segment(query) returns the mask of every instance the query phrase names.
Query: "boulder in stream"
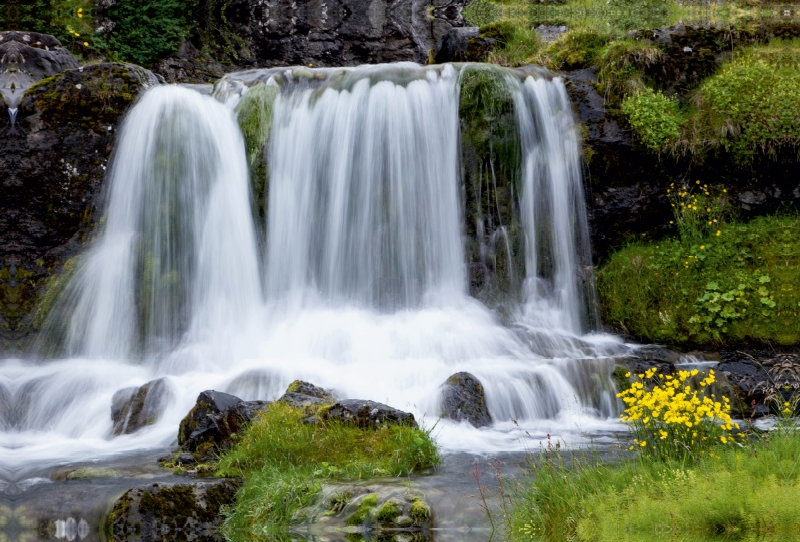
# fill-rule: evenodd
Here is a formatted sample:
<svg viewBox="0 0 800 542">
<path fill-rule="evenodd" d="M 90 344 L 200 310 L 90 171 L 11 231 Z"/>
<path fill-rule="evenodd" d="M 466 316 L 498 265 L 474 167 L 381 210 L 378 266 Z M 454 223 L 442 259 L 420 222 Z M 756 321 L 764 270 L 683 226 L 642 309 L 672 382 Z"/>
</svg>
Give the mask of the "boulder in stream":
<svg viewBox="0 0 800 542">
<path fill-rule="evenodd" d="M 130 489 L 117 500 L 106 520 L 107 532 L 111 540 L 128 542 L 137 541 L 176 540 L 207 541 L 220 541 L 225 540 L 218 530 L 224 520 L 221 510 L 222 506 L 232 503 L 240 484 L 236 479 L 222 479 L 221 480 L 199 481 L 190 484 L 158 483 L 148 484 Z"/>
<path fill-rule="evenodd" d="M 255 417 L 257 413 L 266 407 L 269 403 L 262 401 L 251 401 L 247 402 L 235 396 L 222 392 L 208 390 L 200 394 L 194 407 L 180 423 L 178 442 L 184 452 L 192 453 L 198 461 L 202 461 L 212 459 L 222 450 L 231 448 L 232 443 L 232 436 L 238 432 Z"/>
<path fill-rule="evenodd" d="M 157 421 L 168 398 L 169 389 L 165 379 L 161 378 L 149 382 L 138 388 L 134 387 L 122 389 L 116 392 L 112 398 L 111 417 L 114 424 L 113 435 L 131 434 L 143 427 L 151 425 Z"/>
<path fill-rule="evenodd" d="M 325 419 L 353 423 L 360 427 L 373 428 L 390 425 L 404 425 L 414 427 L 418 427 L 413 414 L 399 410 L 381 403 L 368 400 L 351 399 L 335 402 L 324 414 Z"/>
<path fill-rule="evenodd" d="M 475 427 L 482 427 L 491 425 L 493 421 L 486 404 L 484 387 L 475 376 L 467 372 L 460 372 L 450 376 L 444 384 L 442 392 L 442 399 L 443 417 L 458 421 L 466 420 Z"/>
</svg>

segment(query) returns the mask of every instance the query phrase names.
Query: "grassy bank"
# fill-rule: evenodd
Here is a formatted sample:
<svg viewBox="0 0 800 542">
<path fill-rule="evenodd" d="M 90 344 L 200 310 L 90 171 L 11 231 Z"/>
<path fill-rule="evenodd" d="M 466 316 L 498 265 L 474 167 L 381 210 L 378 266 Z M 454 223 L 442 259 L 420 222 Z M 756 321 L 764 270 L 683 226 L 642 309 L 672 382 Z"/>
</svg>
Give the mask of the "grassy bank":
<svg viewBox="0 0 800 542">
<path fill-rule="evenodd" d="M 626 408 L 621 420 L 630 426 L 633 438 L 626 455 L 613 462 L 603 461 L 591 453 L 575 453 L 565 456 L 551 445 L 540 454 L 531 456 L 530 469 L 522 478 L 505 482 L 507 498 L 503 500 L 504 522 L 511 540 L 571 540 L 607 542 L 619 540 L 733 540 L 764 540 L 779 536 L 800 536 L 800 433 L 795 420 L 800 396 L 774 398 L 770 403 L 780 414 L 777 428 L 768 434 L 741 432 L 739 426 L 731 420 L 728 398 L 713 396 L 715 372 L 681 371 L 674 375 L 660 376 L 652 369 L 641 375 L 627 375 L 634 379 L 619 395 Z"/>
<path fill-rule="evenodd" d="M 690 465 L 677 461 L 653 461 L 645 459 L 630 459 L 614 464 L 604 463 L 589 455 L 577 455 L 571 463 L 552 455 L 535 460 L 529 475 L 509 487 L 513 506 L 509 508 L 506 523 L 511 540 L 557 540 L 574 539 L 585 541 L 638 540 L 748 540 L 759 539 L 759 535 L 800 535 L 800 432 L 789 430 L 759 438 L 753 444 L 742 447 L 723 447 L 712 456 Z"/>
<path fill-rule="evenodd" d="M 279 401 L 269 406 L 245 432 L 235 447 L 220 459 L 218 475 L 244 478 L 244 484 L 225 522 L 224 531 L 229 539 L 246 540 L 263 538 L 270 528 L 288 525 L 298 509 L 313 503 L 326 480 L 349 480 L 393 476 L 406 476 L 437 464 L 439 460 L 437 449 L 428 432 L 407 426 L 391 426 L 378 429 L 364 429 L 351 425 L 329 421 L 308 424 L 300 423 L 309 413 Z"/>
<path fill-rule="evenodd" d="M 747 223 L 712 224 L 703 231 L 657 242 L 633 243 L 614 253 L 598 270 L 597 277 L 602 314 L 605 322 L 644 341 L 712 345 L 724 342 L 767 341 L 790 344 L 800 341 L 800 281 L 800 217 L 794 213 L 785 216 L 760 217 Z M 711 218 L 707 212 L 700 220 Z M 708 202 L 698 203 L 701 210 Z"/>
</svg>

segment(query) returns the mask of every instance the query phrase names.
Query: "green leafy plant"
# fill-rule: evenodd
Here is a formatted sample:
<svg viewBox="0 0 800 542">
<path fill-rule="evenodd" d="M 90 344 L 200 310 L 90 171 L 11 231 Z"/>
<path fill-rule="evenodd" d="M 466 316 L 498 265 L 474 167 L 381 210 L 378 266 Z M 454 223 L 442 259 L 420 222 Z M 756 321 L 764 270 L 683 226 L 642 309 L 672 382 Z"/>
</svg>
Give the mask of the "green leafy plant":
<svg viewBox="0 0 800 542">
<path fill-rule="evenodd" d="M 631 126 L 642 143 L 649 149 L 655 152 L 662 151 L 665 146 L 677 141 L 681 134 L 680 129 L 683 121 L 677 100 L 668 97 L 659 92 L 646 87 L 635 94 L 627 97 L 622 101 L 621 110 L 626 115 Z"/>
</svg>

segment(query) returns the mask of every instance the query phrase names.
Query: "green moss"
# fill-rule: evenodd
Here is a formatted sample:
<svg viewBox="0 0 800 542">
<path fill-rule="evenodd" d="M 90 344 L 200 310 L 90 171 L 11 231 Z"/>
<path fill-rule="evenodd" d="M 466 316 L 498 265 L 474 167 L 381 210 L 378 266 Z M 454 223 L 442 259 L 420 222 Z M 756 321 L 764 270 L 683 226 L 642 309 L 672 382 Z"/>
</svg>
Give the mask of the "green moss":
<svg viewBox="0 0 800 542">
<path fill-rule="evenodd" d="M 360 503 L 358 510 L 346 519 L 346 524 L 353 526 L 360 525 L 364 523 L 370 515 L 370 512 L 377 506 L 378 502 L 377 495 L 373 494 L 367 494 Z"/>
<path fill-rule="evenodd" d="M 340 513 L 350 501 L 352 498 L 352 493 L 348 491 L 345 491 L 340 493 L 338 492 L 334 494 L 331 498 L 329 502 L 329 509 L 324 515 L 335 515 Z"/>
<path fill-rule="evenodd" d="M 400 507 L 395 503 L 391 501 L 386 501 L 378 510 L 376 516 L 376 520 L 380 522 L 387 523 L 391 523 L 400 515 L 402 511 Z"/>
<path fill-rule="evenodd" d="M 33 325 L 35 329 L 42 329 L 48 316 L 51 312 L 56 304 L 57 299 L 61 296 L 66 286 L 74 275 L 78 264 L 78 257 L 73 257 L 65 262 L 60 271 L 52 275 L 48 280 L 39 296 L 34 312 Z"/>
<path fill-rule="evenodd" d="M 244 138 L 248 161 L 251 184 L 257 211 L 257 219 L 261 224 L 265 219 L 265 208 L 268 195 L 268 170 L 266 162 L 266 145 L 269 138 L 272 122 L 272 110 L 274 102 L 279 93 L 278 87 L 261 83 L 249 88 L 237 106 L 235 110 L 239 126 Z"/>
<path fill-rule="evenodd" d="M 428 520 L 431 516 L 431 512 L 430 508 L 422 499 L 416 498 L 412 503 L 410 510 L 410 517 L 417 523 L 421 523 Z"/>
<path fill-rule="evenodd" d="M 301 387 L 301 381 L 297 380 L 295 380 L 287 387 L 286 392 L 287 393 L 297 393 L 300 391 Z"/>
<path fill-rule="evenodd" d="M 482 37 L 494 39 L 497 43 L 495 49 L 491 54 L 489 60 L 494 63 L 510 66 L 518 66 L 533 63 L 536 55 L 542 46 L 540 38 L 532 26 L 524 21 L 513 19 L 504 19 L 480 26 L 480 33 Z"/>
</svg>

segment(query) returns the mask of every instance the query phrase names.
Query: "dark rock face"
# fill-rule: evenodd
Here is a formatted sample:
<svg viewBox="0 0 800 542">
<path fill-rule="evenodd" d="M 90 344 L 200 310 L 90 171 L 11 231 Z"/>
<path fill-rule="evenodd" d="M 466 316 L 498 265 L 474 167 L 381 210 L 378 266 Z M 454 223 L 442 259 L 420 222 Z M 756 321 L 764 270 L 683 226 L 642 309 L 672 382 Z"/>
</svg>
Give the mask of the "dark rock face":
<svg viewBox="0 0 800 542">
<path fill-rule="evenodd" d="M 220 507 L 233 503 L 240 484 L 239 480 L 224 479 L 211 481 L 200 481 L 189 484 L 156 483 L 129 489 L 115 504 L 107 519 L 107 530 L 113 540 L 130 542 L 135 541 L 147 542 L 161 540 L 224 541 L 218 530 L 224 520 Z"/>
<path fill-rule="evenodd" d="M 352 399 L 340 401 L 331 406 L 324 416 L 329 420 L 336 420 L 355 424 L 360 427 L 376 428 L 387 425 L 405 425 L 413 427 L 418 427 L 413 414 L 401 411 L 386 405 L 372 401 Z"/>
<path fill-rule="evenodd" d="M 169 390 L 166 379 L 162 378 L 149 382 L 138 388 L 127 388 L 117 391 L 112 398 L 111 417 L 114 424 L 113 435 L 130 434 L 145 426 L 155 423 L 160 415 L 167 399 Z"/>
<path fill-rule="evenodd" d="M 60 41 L 53 36 L 32 32 L 12 32 L 0 32 L 0 92 L 10 108 L 16 107 L 27 89 L 34 83 L 68 69 L 78 68 L 79 64 L 76 58 L 67 50 L 62 47 Z"/>
<path fill-rule="evenodd" d="M 3 173 L 0 203 L 0 336 L 7 341 L 19 340 L 32 330 L 37 289 L 52 272 L 80 250 L 80 241 L 91 229 L 94 215 L 102 197 L 104 176 L 119 120 L 140 93 L 158 82 L 152 73 L 136 66 L 116 64 L 99 64 L 61 72 L 34 85 L 22 96 L 13 124 L 7 110 L 0 112 L 0 169 Z M 5 343 L 10 351 L 17 347 L 15 343 Z"/>
<path fill-rule="evenodd" d="M 492 424 L 492 418 L 487 408 L 484 389 L 480 381 L 472 374 L 465 372 L 459 372 L 449 377 L 443 386 L 442 397 L 443 417 L 459 421 L 465 420 L 477 427 L 484 427 Z"/>
<path fill-rule="evenodd" d="M 223 72 L 254 68 L 300 65 L 318 67 L 355 65 L 405 61 L 424 62 L 440 37 L 453 27 L 464 26 L 461 12 L 465 0 L 438 0 L 432 3 L 419 0 L 314 0 L 306 2 L 292 2 L 285 0 L 234 0 L 225 4 L 220 13 L 196 13 L 198 32 L 192 44 L 184 44 L 178 53 L 158 63 L 153 69 L 169 82 L 213 83 Z M 209 51 L 208 55 L 196 51 Z"/>
<path fill-rule="evenodd" d="M 655 239 L 677 233 L 669 223 L 674 218 L 666 191 L 670 184 L 701 179 L 707 184 L 727 186 L 733 209 L 744 219 L 774 212 L 788 202 L 800 204 L 800 170 L 795 156 L 762 157 L 749 167 L 737 166 L 731 157 L 723 154 L 707 156 L 703 163 L 694 163 L 687 157 L 658 156 L 635 142 L 631 131 L 613 110 L 608 109 L 604 99 L 595 89 L 596 75 L 593 69 L 584 69 L 566 73 L 567 87 L 579 118 L 586 128 L 585 155 L 588 170 L 585 175 L 594 261 L 603 259 L 613 249 L 633 239 Z"/>
<path fill-rule="evenodd" d="M 232 444 L 232 436 L 240 430 L 253 419 L 258 412 L 266 407 L 268 403 L 261 401 L 254 401 L 246 402 L 237 397 L 226 393 L 215 391 L 204 391 L 198 397 L 196 404 L 181 422 L 178 435 L 178 442 L 183 451 L 192 453 L 197 461 L 211 460 L 222 450 L 229 449 Z"/>
<path fill-rule="evenodd" d="M 495 45 L 495 40 L 491 38 L 484 38 L 480 36 L 478 27 L 457 27 L 449 29 L 439 40 L 434 51 L 434 59 L 435 63 L 458 62 L 482 62 Z"/>
</svg>

